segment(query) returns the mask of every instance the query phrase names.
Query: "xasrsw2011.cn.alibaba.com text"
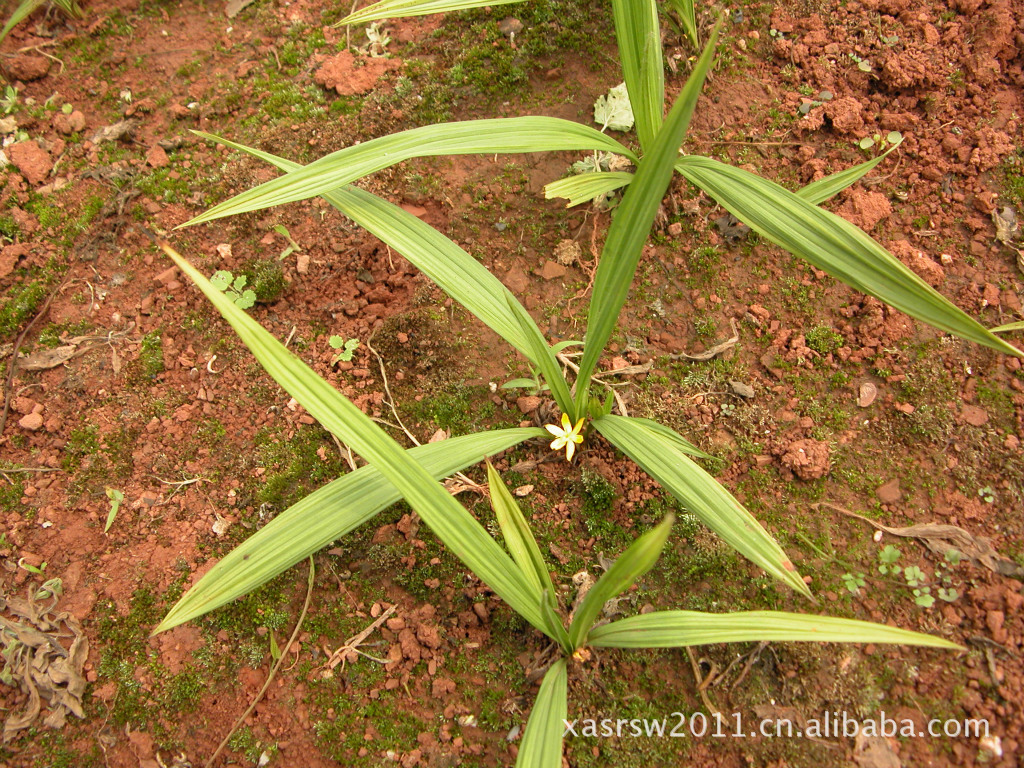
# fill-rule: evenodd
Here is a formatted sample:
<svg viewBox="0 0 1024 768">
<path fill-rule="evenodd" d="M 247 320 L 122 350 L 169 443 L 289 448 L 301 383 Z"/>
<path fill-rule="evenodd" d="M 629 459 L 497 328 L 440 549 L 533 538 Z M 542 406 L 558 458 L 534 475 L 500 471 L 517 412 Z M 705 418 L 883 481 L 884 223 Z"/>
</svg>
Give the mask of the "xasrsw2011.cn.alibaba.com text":
<svg viewBox="0 0 1024 768">
<path fill-rule="evenodd" d="M 989 736 L 989 722 L 983 719 L 948 720 L 930 719 L 922 726 L 910 718 L 898 719 L 890 717 L 883 711 L 876 717 L 861 718 L 850 716 L 844 711 L 824 712 L 822 717 L 803 719 L 798 723 L 788 719 L 759 719 L 745 724 L 741 713 L 707 715 L 702 712 L 695 712 L 688 716 L 679 711 L 661 718 L 584 718 L 564 721 L 563 738 L 741 738 L 853 738 L 857 735 L 912 738 L 983 738 Z"/>
</svg>

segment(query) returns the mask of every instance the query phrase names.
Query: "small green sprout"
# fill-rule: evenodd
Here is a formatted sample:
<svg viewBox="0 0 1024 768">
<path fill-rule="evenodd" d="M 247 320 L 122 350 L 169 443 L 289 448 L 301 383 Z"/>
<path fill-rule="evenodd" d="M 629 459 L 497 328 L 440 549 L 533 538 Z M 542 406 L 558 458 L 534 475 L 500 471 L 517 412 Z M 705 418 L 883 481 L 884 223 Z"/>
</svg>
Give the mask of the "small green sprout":
<svg viewBox="0 0 1024 768">
<path fill-rule="evenodd" d="M 918 566 L 910 566 L 905 569 L 904 574 L 903 574 L 909 587 L 917 587 L 926 580 L 925 574 L 923 572 Z"/>
<path fill-rule="evenodd" d="M 858 143 L 860 149 L 867 151 L 874 147 L 878 151 L 882 151 L 891 145 L 894 146 L 900 144 L 903 139 L 902 134 L 898 131 L 892 131 L 884 135 L 877 133 L 861 138 Z"/>
<path fill-rule="evenodd" d="M 990 486 L 986 486 L 978 490 L 979 497 L 985 502 L 989 504 L 994 504 L 996 497 L 996 491 Z"/>
<path fill-rule="evenodd" d="M 104 533 L 108 532 L 115 519 L 121 504 L 124 499 L 124 493 L 114 488 L 106 487 L 106 494 L 110 502 L 110 507 L 105 524 Z"/>
<path fill-rule="evenodd" d="M 348 362 L 352 360 L 355 351 L 358 347 L 359 343 L 357 339 L 353 338 L 346 340 L 342 337 L 337 335 L 331 335 L 328 341 L 329 345 L 336 350 L 341 350 L 333 359 L 331 365 L 335 365 L 340 361 Z"/>
<path fill-rule="evenodd" d="M 297 253 L 302 251 L 301 246 L 292 238 L 288 229 L 284 225 L 278 224 L 273 227 L 274 231 L 283 237 L 288 242 L 288 246 L 284 249 L 278 257 L 279 261 L 284 259 L 293 253 Z"/>
<path fill-rule="evenodd" d="M 243 274 L 235 278 L 230 271 L 218 270 L 210 279 L 211 284 L 219 290 L 225 293 L 228 298 L 232 300 L 235 305 L 241 309 L 251 308 L 256 303 L 256 294 L 253 290 L 245 289 L 247 279 Z"/>
<path fill-rule="evenodd" d="M 853 574 L 848 572 L 843 574 L 841 577 L 845 587 L 851 594 L 855 595 L 859 594 L 861 588 L 865 586 L 866 582 L 864 573 Z"/>
<path fill-rule="evenodd" d="M 900 566 L 894 565 L 900 556 L 900 550 L 892 545 L 887 545 L 879 554 L 879 558 L 880 564 L 878 568 L 879 572 L 884 575 L 889 573 L 897 575 L 901 572 Z"/>
<path fill-rule="evenodd" d="M 18 99 L 18 90 L 11 85 L 7 85 L 4 90 L 4 96 L 0 100 L 0 110 L 5 115 L 10 115 L 17 105 Z"/>
<path fill-rule="evenodd" d="M 43 562 L 37 567 L 25 561 L 24 556 L 18 560 L 18 566 L 24 570 L 37 575 L 44 575 L 47 566 L 47 562 Z"/>
</svg>

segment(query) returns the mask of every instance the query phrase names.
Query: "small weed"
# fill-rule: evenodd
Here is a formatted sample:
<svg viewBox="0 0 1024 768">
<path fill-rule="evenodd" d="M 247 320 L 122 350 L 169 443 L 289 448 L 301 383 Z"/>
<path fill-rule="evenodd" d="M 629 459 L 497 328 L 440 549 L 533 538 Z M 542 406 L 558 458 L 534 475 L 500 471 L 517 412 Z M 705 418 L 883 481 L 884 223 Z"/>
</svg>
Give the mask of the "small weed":
<svg viewBox="0 0 1024 768">
<path fill-rule="evenodd" d="M 805 337 L 806 345 L 812 350 L 824 356 L 836 352 L 844 343 L 844 337 L 832 327 L 824 325 L 818 325 L 808 332 Z"/>
</svg>

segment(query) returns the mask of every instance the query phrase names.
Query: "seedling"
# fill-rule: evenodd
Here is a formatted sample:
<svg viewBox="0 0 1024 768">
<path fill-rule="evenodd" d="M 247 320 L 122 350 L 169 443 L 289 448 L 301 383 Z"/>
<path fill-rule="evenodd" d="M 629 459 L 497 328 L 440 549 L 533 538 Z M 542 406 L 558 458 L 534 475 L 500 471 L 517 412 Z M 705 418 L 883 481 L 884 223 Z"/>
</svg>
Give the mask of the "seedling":
<svg viewBox="0 0 1024 768">
<path fill-rule="evenodd" d="M 24 570 L 37 575 L 44 575 L 47 566 L 47 562 L 43 562 L 37 567 L 25 561 L 24 556 L 18 560 L 18 566 Z"/>
<path fill-rule="evenodd" d="M 273 227 L 274 231 L 286 239 L 288 245 L 281 253 L 278 257 L 278 260 L 283 260 L 293 253 L 297 253 L 303 250 L 291 236 L 289 231 L 284 225 L 278 224 Z"/>
<path fill-rule="evenodd" d="M 328 343 L 333 349 L 341 351 L 333 358 L 331 365 L 334 366 L 340 361 L 348 362 L 352 360 L 355 351 L 358 347 L 359 343 L 357 339 L 353 338 L 346 340 L 342 337 L 337 335 L 333 335 L 329 337 Z"/>
<path fill-rule="evenodd" d="M 105 492 L 110 502 L 110 509 L 107 516 L 104 529 L 104 533 L 108 532 L 115 519 L 121 504 L 124 499 L 124 494 L 119 490 L 108 487 Z"/>
<path fill-rule="evenodd" d="M 860 71 L 868 73 L 872 72 L 873 68 L 869 60 L 860 57 L 853 53 L 848 53 L 850 59 L 857 63 L 857 66 Z"/>
<path fill-rule="evenodd" d="M 0 101 L 0 110 L 5 115 L 10 115 L 17 106 L 18 98 L 18 89 L 8 84 L 4 90 L 4 94 Z"/>
<path fill-rule="evenodd" d="M 994 504 L 996 497 L 996 491 L 990 486 L 986 486 L 978 490 L 978 495 L 986 504 Z"/>
<path fill-rule="evenodd" d="M 878 567 L 879 572 L 884 575 L 889 574 L 898 575 L 901 571 L 901 567 L 895 564 L 901 554 L 899 549 L 891 545 L 887 545 L 879 554 L 880 565 Z"/>
<path fill-rule="evenodd" d="M 228 270 L 219 270 L 211 277 L 210 282 L 213 286 L 222 292 L 238 307 L 243 310 L 253 307 L 256 301 L 256 294 L 253 290 L 245 289 L 247 279 L 245 275 L 240 275 L 236 278 Z"/>
<path fill-rule="evenodd" d="M 798 109 L 799 114 L 806 117 L 812 109 L 823 105 L 827 102 L 833 99 L 833 95 L 830 91 L 824 90 L 820 92 L 815 100 L 802 101 Z"/>
<path fill-rule="evenodd" d="M 864 587 L 866 583 L 864 573 L 853 574 L 848 572 L 843 574 L 841 577 L 845 587 L 851 594 L 855 595 L 859 594 L 860 589 Z"/>
<path fill-rule="evenodd" d="M 900 144 L 903 139 L 902 134 L 898 131 L 892 131 L 883 136 L 879 133 L 864 137 L 859 140 L 858 145 L 862 150 L 869 151 L 874 147 L 876 152 L 880 152 L 884 151 L 890 146 L 894 148 Z"/>
</svg>

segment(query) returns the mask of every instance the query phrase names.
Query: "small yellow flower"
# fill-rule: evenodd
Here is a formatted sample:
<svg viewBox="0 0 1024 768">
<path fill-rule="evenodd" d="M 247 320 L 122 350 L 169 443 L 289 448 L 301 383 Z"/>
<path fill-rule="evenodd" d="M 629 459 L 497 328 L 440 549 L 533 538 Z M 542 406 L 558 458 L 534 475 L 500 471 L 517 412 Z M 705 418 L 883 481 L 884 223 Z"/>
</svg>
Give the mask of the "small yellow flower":
<svg viewBox="0 0 1024 768">
<path fill-rule="evenodd" d="M 580 418 L 576 425 L 572 427 L 568 415 L 563 413 L 561 417 L 561 428 L 557 425 L 545 425 L 545 429 L 557 438 L 551 442 L 551 449 L 557 451 L 565 448 L 567 461 L 571 461 L 576 449 L 576 445 L 582 443 L 584 438 L 580 433 L 584 423 L 584 419 Z"/>
</svg>

